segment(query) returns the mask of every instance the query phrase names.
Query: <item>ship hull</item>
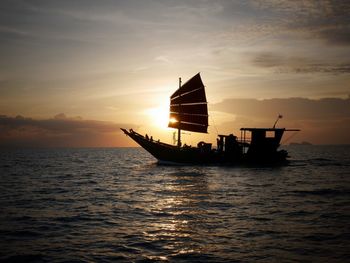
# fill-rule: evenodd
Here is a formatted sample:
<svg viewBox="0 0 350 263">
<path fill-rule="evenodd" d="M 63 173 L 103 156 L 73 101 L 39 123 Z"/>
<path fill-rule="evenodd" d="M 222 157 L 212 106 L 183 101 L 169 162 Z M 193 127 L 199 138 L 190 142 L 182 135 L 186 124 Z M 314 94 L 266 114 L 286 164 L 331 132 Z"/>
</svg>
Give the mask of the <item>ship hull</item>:
<svg viewBox="0 0 350 263">
<path fill-rule="evenodd" d="M 157 159 L 159 164 L 198 164 L 213 163 L 219 161 L 213 152 L 202 152 L 199 148 L 195 147 L 179 147 L 157 141 L 151 140 L 133 131 L 129 131 L 125 129 L 122 129 L 124 133 L 130 137 L 153 156 Z"/>
<path fill-rule="evenodd" d="M 208 150 L 203 148 L 197 147 L 185 146 L 181 147 L 175 146 L 150 139 L 132 130 L 121 129 L 125 134 L 131 138 L 154 157 L 158 160 L 158 164 L 175 165 L 188 165 L 192 164 L 207 165 L 250 165 L 281 165 L 286 163 L 287 153 L 284 151 L 279 151 L 274 154 L 269 156 L 263 155 L 258 157 L 256 156 L 252 157 L 243 153 L 243 152 L 232 154 L 225 154 L 225 152 L 219 152 L 215 150 Z"/>
</svg>

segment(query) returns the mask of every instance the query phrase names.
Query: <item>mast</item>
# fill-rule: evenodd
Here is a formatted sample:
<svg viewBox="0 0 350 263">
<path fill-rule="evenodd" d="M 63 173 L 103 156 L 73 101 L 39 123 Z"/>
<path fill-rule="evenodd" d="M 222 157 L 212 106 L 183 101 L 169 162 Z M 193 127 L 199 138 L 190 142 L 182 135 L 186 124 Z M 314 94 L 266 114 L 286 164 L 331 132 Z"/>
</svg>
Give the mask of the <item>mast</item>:
<svg viewBox="0 0 350 263">
<path fill-rule="evenodd" d="M 181 120 L 179 120 L 178 133 L 177 146 L 180 147 L 181 147 L 181 127 L 180 129 L 181 125 Z M 181 87 L 181 76 L 179 79 L 179 90 Z M 181 104 L 179 104 L 179 115 L 181 115 Z M 181 97 L 181 94 L 180 95 Z"/>
</svg>

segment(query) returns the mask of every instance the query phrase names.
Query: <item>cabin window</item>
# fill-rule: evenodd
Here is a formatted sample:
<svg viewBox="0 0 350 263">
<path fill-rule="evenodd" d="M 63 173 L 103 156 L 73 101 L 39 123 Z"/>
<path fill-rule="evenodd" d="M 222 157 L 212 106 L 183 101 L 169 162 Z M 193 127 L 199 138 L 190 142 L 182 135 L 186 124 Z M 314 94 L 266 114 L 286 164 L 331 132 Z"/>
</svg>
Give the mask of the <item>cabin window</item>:
<svg viewBox="0 0 350 263">
<path fill-rule="evenodd" d="M 266 131 L 266 138 L 275 138 L 275 131 Z"/>
</svg>

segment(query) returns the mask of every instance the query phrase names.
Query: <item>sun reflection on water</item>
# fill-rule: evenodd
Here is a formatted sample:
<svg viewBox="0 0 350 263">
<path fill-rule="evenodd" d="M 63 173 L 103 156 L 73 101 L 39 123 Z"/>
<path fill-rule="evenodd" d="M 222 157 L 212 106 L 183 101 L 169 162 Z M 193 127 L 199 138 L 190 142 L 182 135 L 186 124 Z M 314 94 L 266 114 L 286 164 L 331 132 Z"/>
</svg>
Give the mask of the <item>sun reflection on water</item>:
<svg viewBox="0 0 350 263">
<path fill-rule="evenodd" d="M 153 214 L 153 219 L 143 233 L 145 239 L 154 242 L 161 242 L 163 249 L 167 251 L 172 255 L 181 255 L 186 254 L 201 253 L 204 248 L 203 245 L 195 242 L 197 233 L 196 228 L 204 224 L 198 215 L 203 214 L 203 209 L 199 205 L 202 200 L 207 198 L 208 187 L 204 176 L 195 174 L 191 176 L 175 175 L 171 183 L 164 185 L 158 185 L 158 191 L 159 197 L 153 203 L 149 209 L 149 213 Z"/>
</svg>

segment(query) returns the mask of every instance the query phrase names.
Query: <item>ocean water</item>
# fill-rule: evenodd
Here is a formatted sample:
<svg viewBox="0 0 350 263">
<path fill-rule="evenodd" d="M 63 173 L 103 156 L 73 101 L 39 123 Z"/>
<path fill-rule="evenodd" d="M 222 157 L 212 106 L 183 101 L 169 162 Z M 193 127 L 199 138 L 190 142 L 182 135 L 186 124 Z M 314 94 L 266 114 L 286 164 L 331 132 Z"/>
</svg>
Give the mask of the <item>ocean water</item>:
<svg viewBox="0 0 350 263">
<path fill-rule="evenodd" d="M 0 262 L 345 262 L 350 260 L 350 146 L 285 146 L 292 156 L 291 165 L 271 168 L 245 167 L 159 166 L 151 156 L 142 149 L 137 148 L 115 149 L 110 148 L 92 149 L 21 149 L 0 151 Z"/>
</svg>

